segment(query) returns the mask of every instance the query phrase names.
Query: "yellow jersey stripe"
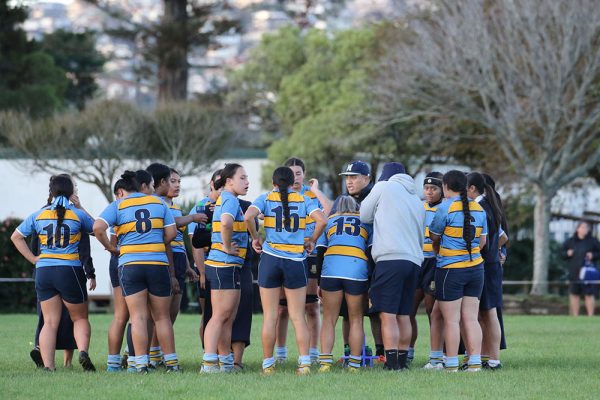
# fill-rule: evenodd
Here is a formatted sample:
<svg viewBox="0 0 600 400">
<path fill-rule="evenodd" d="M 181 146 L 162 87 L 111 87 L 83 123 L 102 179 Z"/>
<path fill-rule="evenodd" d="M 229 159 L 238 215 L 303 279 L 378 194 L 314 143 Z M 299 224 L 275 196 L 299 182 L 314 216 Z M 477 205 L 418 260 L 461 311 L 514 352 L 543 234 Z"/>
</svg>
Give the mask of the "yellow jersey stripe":
<svg viewBox="0 0 600 400">
<path fill-rule="evenodd" d="M 455 238 L 463 238 L 463 228 L 461 227 L 455 227 L 447 226 L 444 230 L 444 235 L 447 236 Z M 476 227 L 475 237 L 477 238 L 481 236 L 482 231 L 482 227 Z M 427 227 L 426 232 L 426 237 L 430 237 L 428 235 L 429 231 Z"/>
<path fill-rule="evenodd" d="M 276 228 L 276 217 L 266 216 L 264 218 L 264 227 L 267 228 Z M 305 229 L 306 227 L 307 219 L 303 218 L 299 218 L 299 229 Z"/>
<path fill-rule="evenodd" d="M 288 193 L 288 202 L 292 203 L 293 202 L 304 202 L 304 196 L 299 194 L 300 193 L 293 192 L 292 193 Z M 267 196 L 266 200 L 268 201 L 281 202 L 281 197 L 279 192 L 275 192 L 271 191 Z"/>
<path fill-rule="evenodd" d="M 448 210 L 448 213 L 463 211 L 462 201 L 454 201 L 450 206 Z M 482 207 L 476 202 L 474 201 L 470 201 L 469 204 L 469 210 L 472 211 L 483 211 Z"/>
<path fill-rule="evenodd" d="M 206 265 L 214 267 L 241 267 L 241 264 L 228 263 L 218 262 L 219 261 L 206 260 L 205 262 L 205 266 Z"/>
<path fill-rule="evenodd" d="M 57 212 L 56 210 L 43 210 L 36 218 L 36 220 L 50 220 L 54 219 L 54 220 L 58 219 Z M 76 213 L 71 210 L 66 210 L 64 218 L 64 220 L 68 220 L 79 221 L 79 218 Z"/>
<path fill-rule="evenodd" d="M 222 252 L 225 252 L 222 244 L 220 243 L 212 243 L 211 246 L 211 250 L 218 250 Z M 245 258 L 247 253 L 247 249 L 245 248 L 239 248 L 238 257 Z"/>
<path fill-rule="evenodd" d="M 469 254 L 467 250 L 461 250 L 463 249 L 458 250 L 441 247 L 440 250 L 439 255 L 442 256 L 450 257 L 455 256 L 462 256 L 467 255 Z M 478 246 L 472 249 L 471 254 L 479 254 L 480 250 Z"/>
<path fill-rule="evenodd" d="M 140 206 L 152 204 L 162 204 L 162 201 L 158 198 L 154 196 L 144 196 L 142 197 L 137 197 L 125 199 L 121 201 L 118 205 L 119 210 L 133 206 Z"/>
<path fill-rule="evenodd" d="M 133 261 L 135 262 L 130 262 L 123 264 L 124 266 L 131 265 L 161 265 L 168 266 L 169 264 L 162 261 Z"/>
<path fill-rule="evenodd" d="M 338 255 L 344 256 L 348 256 L 362 259 L 366 261 L 367 259 L 365 253 L 362 249 L 350 246 L 344 246 L 339 245 L 335 246 L 332 246 L 327 249 L 325 256 Z"/>
<path fill-rule="evenodd" d="M 126 223 L 115 227 L 115 232 L 117 236 L 131 232 L 135 232 L 136 228 L 137 220 L 132 222 Z M 152 229 L 160 229 L 164 228 L 164 220 L 161 218 L 152 218 L 151 221 Z"/>
<path fill-rule="evenodd" d="M 155 252 L 164 252 L 166 251 L 164 243 L 157 243 L 155 244 L 149 244 L 127 245 L 122 245 L 119 249 L 121 254 L 132 253 Z"/>
<path fill-rule="evenodd" d="M 171 246 L 185 246 L 185 242 L 183 241 L 172 241 L 171 244 Z"/>
<path fill-rule="evenodd" d="M 366 229 L 362 227 L 360 229 L 360 235 L 366 242 L 368 239 L 368 233 Z"/>
<path fill-rule="evenodd" d="M 270 243 L 271 242 L 268 243 L 271 248 L 285 252 L 292 253 L 303 253 L 304 251 L 304 246 L 302 245 L 282 244 L 274 243 Z"/>
<path fill-rule="evenodd" d="M 69 260 L 79 260 L 79 254 L 75 253 L 76 254 L 42 254 L 41 253 L 40 258 L 52 259 Z"/>
<path fill-rule="evenodd" d="M 74 244 L 80 241 L 81 237 L 81 233 L 76 233 L 78 234 L 72 235 L 70 237 L 69 244 Z M 41 245 L 47 245 L 47 235 L 38 235 L 40 242 Z"/>
<path fill-rule="evenodd" d="M 460 268 L 464 268 L 473 267 L 479 265 L 482 261 L 481 255 L 477 257 L 474 257 L 472 261 L 469 260 L 465 261 L 456 262 L 442 267 L 444 269 Z"/>
<path fill-rule="evenodd" d="M 245 221 L 234 221 L 233 226 L 233 232 L 246 232 L 247 230 L 247 226 Z M 221 222 L 217 221 L 216 221 L 212 223 L 212 231 L 215 233 L 220 233 L 221 231 Z"/>
<path fill-rule="evenodd" d="M 433 252 L 433 244 L 429 243 L 425 243 L 423 246 L 423 251 L 426 252 Z"/>
</svg>

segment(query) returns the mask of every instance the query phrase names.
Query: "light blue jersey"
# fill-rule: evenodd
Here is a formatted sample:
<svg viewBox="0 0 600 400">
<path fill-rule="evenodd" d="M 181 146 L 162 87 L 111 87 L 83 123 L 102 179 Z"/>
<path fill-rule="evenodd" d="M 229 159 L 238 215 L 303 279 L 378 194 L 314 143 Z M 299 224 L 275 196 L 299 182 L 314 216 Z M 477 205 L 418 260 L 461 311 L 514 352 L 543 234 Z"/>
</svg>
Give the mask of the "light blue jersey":
<svg viewBox="0 0 600 400">
<path fill-rule="evenodd" d="M 306 196 L 293 191 L 288 191 L 288 201 L 290 212 L 290 220 L 287 226 L 284 222 L 284 214 L 280 194 L 277 189 L 259 196 L 250 206 L 257 208 L 264 216 L 264 226 L 266 234 L 266 240 L 263 246 L 263 252 L 277 257 L 295 260 L 303 260 L 307 257 L 304 247 L 306 232 L 306 222 L 308 216 L 319 209 L 317 203 Z"/>
<path fill-rule="evenodd" d="M 337 278 L 360 281 L 366 281 L 368 278 L 368 259 L 366 255 L 366 251 L 369 240 L 372 235 L 372 229 L 370 225 L 362 224 L 360 220 L 360 214 L 352 213 L 336 214 L 329 217 L 325 233 L 328 247 L 324 257 L 323 268 L 321 276 L 324 278 Z"/>
<path fill-rule="evenodd" d="M 108 225 L 113 227 L 118 239 L 119 253 L 119 265 L 140 264 L 168 265 L 164 240 L 164 228 L 175 224 L 174 218 L 166 203 L 156 196 L 143 194 L 137 192 L 112 203 L 100 214 L 99 218 L 105 221 Z"/>
<path fill-rule="evenodd" d="M 211 238 L 212 242 L 209 254 L 205 264 L 214 267 L 228 267 L 235 266 L 239 267 L 243 266 L 247 251 L 248 237 L 247 227 L 245 222 L 243 213 L 238 198 L 228 191 L 223 191 L 217 200 L 214 211 L 212 222 L 212 234 Z M 231 255 L 224 252 L 223 242 L 221 235 L 221 228 L 222 216 L 226 214 L 230 215 L 233 219 L 232 241 L 238 245 L 240 252 L 236 255 Z"/>
<path fill-rule="evenodd" d="M 25 238 L 37 232 L 40 242 L 40 258 L 35 267 L 70 266 L 81 267 L 79 255 L 79 243 L 81 236 L 81 232 L 92 233 L 92 229 L 94 221 L 89 215 L 71 205 L 67 205 L 64 217 L 57 235 L 57 228 L 58 216 L 56 210 L 51 209 L 52 206 L 47 206 L 29 216 L 17 227 L 17 231 Z"/>
<path fill-rule="evenodd" d="M 429 227 L 435 215 L 437 208 L 441 202 L 431 206 L 428 202 L 424 202 L 424 207 L 426 212 L 425 217 L 425 229 L 423 249 L 424 258 L 432 258 L 436 256 L 433 250 L 433 243 L 430 237 Z"/>
<path fill-rule="evenodd" d="M 463 235 L 464 218 L 462 202 L 460 197 L 456 196 L 445 201 L 441 204 L 437 206 L 437 210 L 429 227 L 429 232 L 441 236 L 440 251 L 438 257 L 437 268 L 465 268 L 477 266 L 484 261 L 480 253 L 480 237 L 487 235 L 487 227 L 486 214 L 482 207 L 475 201 L 469 199 L 469 207 L 471 218 L 471 222 L 469 229 L 474 229 L 474 238 L 471 244 L 471 259 L 469 255 Z"/>
<path fill-rule="evenodd" d="M 177 227 L 177 233 L 175 239 L 171 242 L 171 246 L 173 253 L 186 253 L 185 245 L 184 240 L 184 235 L 186 231 L 186 226 Z M 182 217 L 183 213 L 182 209 L 177 205 L 165 198 L 164 199 L 163 199 L 168 206 L 174 218 Z"/>
</svg>

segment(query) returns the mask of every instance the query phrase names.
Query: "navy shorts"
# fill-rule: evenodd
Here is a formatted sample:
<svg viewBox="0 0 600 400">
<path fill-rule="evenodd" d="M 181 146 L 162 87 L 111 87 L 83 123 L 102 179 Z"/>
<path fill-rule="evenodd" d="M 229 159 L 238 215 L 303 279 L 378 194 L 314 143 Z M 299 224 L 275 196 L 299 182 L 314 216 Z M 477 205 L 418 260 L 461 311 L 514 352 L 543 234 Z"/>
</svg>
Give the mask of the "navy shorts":
<svg viewBox="0 0 600 400">
<path fill-rule="evenodd" d="M 319 275 L 317 271 L 317 256 L 310 256 L 305 259 L 305 262 L 308 273 L 308 278 L 311 279 L 318 279 Z"/>
<path fill-rule="evenodd" d="M 502 287 L 503 269 L 500 263 L 496 263 L 484 264 L 484 283 L 480 301 L 480 311 L 487 311 L 496 308 L 502 307 Z"/>
<path fill-rule="evenodd" d="M 211 290 L 240 290 L 241 286 L 241 279 L 240 274 L 241 266 L 213 267 L 214 266 L 205 265 L 206 281 L 210 283 Z"/>
<path fill-rule="evenodd" d="M 88 298 L 86 284 L 86 279 L 84 271 L 82 267 L 65 266 L 49 266 L 45 267 L 40 267 L 36 269 L 35 282 L 35 286 L 38 299 L 41 302 L 48 300 L 54 296 L 59 295 L 66 302 L 73 304 L 80 304 L 86 302 Z"/>
<path fill-rule="evenodd" d="M 187 265 L 187 257 L 186 253 L 180 252 L 173 252 L 173 256 L 175 275 L 178 281 L 182 293 L 185 289 L 185 284 Z"/>
<path fill-rule="evenodd" d="M 435 287 L 434 280 L 435 272 L 437 261 L 435 257 L 425 258 L 423 262 L 419 271 L 418 278 L 418 288 L 424 291 L 424 293 L 429 295 L 434 296 L 435 292 Z"/>
<path fill-rule="evenodd" d="M 587 284 L 578 282 L 576 283 L 571 283 L 569 287 L 569 292 L 571 295 L 584 296 L 593 296 L 598 297 L 599 291 L 599 287 L 600 285 L 596 284 Z"/>
<path fill-rule="evenodd" d="M 417 287 L 418 271 L 420 267 L 416 264 L 407 260 L 390 260 L 386 261 L 381 261 L 376 263 L 369 294 L 372 305 L 371 312 L 381 312 L 399 315 L 410 315 L 412 310 L 414 296 Z"/>
<path fill-rule="evenodd" d="M 111 284 L 113 288 L 116 288 L 120 286 L 118 268 L 118 259 L 119 257 L 113 254 L 112 254 L 110 259 L 109 266 L 109 273 Z"/>
<path fill-rule="evenodd" d="M 484 271 L 483 264 L 479 264 L 478 266 L 465 268 L 438 268 L 435 272 L 436 300 L 441 301 L 452 301 L 460 299 L 466 296 L 480 298 L 482 292 L 484 281 Z"/>
<path fill-rule="evenodd" d="M 266 253 L 262 253 L 258 269 L 258 279 L 259 287 L 268 288 L 274 288 L 283 286 L 289 289 L 295 289 L 307 286 L 308 279 L 307 274 L 307 269 L 304 261 L 297 261 L 273 256 Z"/>
<path fill-rule="evenodd" d="M 321 283 L 320 288 L 323 290 L 333 292 L 342 290 L 345 293 L 356 296 L 364 294 L 368 292 L 368 281 L 360 281 L 347 279 L 337 278 L 321 277 Z"/>
<path fill-rule="evenodd" d="M 124 297 L 135 294 L 143 290 L 147 290 L 151 294 L 158 297 L 166 297 L 171 296 L 171 280 L 168 266 L 164 265 L 146 264 L 130 264 L 123 266 L 119 266 L 119 278 L 123 295 Z"/>
</svg>

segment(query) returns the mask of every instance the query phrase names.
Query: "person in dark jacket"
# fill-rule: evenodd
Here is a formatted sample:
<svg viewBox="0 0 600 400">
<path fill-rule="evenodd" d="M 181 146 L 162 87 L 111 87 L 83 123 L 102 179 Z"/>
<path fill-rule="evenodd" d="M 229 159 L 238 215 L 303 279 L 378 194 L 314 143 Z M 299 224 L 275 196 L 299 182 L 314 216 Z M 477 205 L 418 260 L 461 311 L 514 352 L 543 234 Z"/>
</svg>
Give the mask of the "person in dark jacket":
<svg viewBox="0 0 600 400">
<path fill-rule="evenodd" d="M 590 225 L 585 221 L 580 221 L 573 236 L 566 240 L 562 247 L 562 256 L 567 261 L 568 277 L 570 284 L 569 292 L 570 308 L 570 315 L 579 316 L 580 302 L 580 298 L 584 295 L 586 308 L 588 315 L 593 315 L 594 301 L 594 294 L 586 290 L 586 286 L 580 280 L 579 274 L 587 255 L 592 263 L 600 258 L 600 242 L 590 234 Z"/>
</svg>

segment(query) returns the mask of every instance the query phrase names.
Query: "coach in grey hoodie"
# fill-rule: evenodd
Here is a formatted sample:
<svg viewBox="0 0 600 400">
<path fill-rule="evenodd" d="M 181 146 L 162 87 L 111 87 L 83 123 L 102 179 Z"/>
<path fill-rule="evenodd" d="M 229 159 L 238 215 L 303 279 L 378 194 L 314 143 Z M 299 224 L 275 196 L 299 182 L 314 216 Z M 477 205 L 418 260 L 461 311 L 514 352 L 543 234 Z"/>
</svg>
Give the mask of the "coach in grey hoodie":
<svg viewBox="0 0 600 400">
<path fill-rule="evenodd" d="M 361 222 L 374 224 L 374 232 L 372 254 L 376 264 L 369 293 L 374 312 L 379 312 L 381 322 L 386 358 L 385 368 L 394 370 L 407 368 L 407 350 L 409 346 L 412 332 L 409 316 L 411 312 L 414 295 L 417 287 L 418 270 L 423 260 L 423 245 L 425 226 L 425 212 L 422 202 L 417 194 L 417 190 L 413 179 L 406 172 L 402 163 L 386 163 L 378 183 L 374 186 L 370 194 L 363 200 L 360 210 Z"/>
</svg>

